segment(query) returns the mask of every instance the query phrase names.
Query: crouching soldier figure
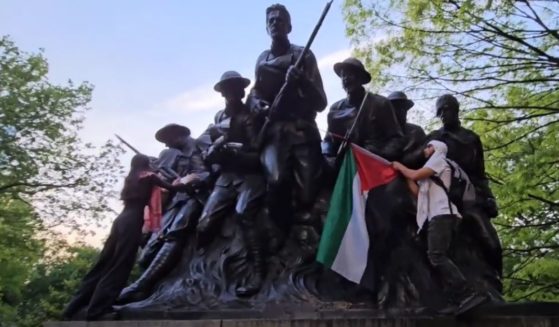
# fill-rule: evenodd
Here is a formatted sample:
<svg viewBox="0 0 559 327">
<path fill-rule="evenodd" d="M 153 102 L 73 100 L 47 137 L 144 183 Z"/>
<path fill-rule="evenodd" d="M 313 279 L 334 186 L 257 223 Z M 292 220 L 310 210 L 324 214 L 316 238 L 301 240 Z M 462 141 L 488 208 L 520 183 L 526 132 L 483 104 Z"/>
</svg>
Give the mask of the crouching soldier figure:
<svg viewBox="0 0 559 327">
<path fill-rule="evenodd" d="M 196 142 L 190 135 L 190 130 L 186 127 L 175 124 L 169 124 L 159 130 L 155 136 L 157 140 L 167 145 L 169 149 L 163 152 L 159 160 L 159 170 L 165 169 L 166 173 L 178 177 L 183 176 L 180 181 L 187 185 L 185 191 L 174 194 L 170 203 L 164 215 L 162 229 L 157 233 L 153 235 L 145 247 L 139 262 L 145 269 L 140 278 L 123 290 L 118 300 L 119 304 L 139 301 L 148 297 L 156 283 L 174 268 L 181 256 L 188 232 L 192 231 L 202 210 L 203 204 L 207 197 L 206 181 L 209 175 L 202 160 L 201 152 Z"/>
<path fill-rule="evenodd" d="M 216 229 L 221 227 L 220 221 L 234 209 L 236 217 L 239 221 L 253 274 L 246 284 L 236 287 L 236 293 L 241 296 L 248 296 L 258 292 L 262 284 L 265 272 L 263 252 L 264 248 L 261 243 L 256 228 L 256 217 L 261 205 L 265 191 L 265 182 L 259 158 L 259 154 L 254 145 L 259 126 L 255 126 L 254 120 L 248 108 L 242 101 L 245 94 L 245 88 L 249 85 L 250 81 L 234 71 L 228 71 L 223 74 L 220 81 L 213 87 L 225 98 L 226 106 L 224 110 L 216 115 L 221 120 L 230 119 L 229 128 L 210 148 L 206 158 L 206 163 L 220 165 L 221 173 L 204 209 L 197 228 L 200 245 L 204 246 L 216 233 Z"/>
</svg>

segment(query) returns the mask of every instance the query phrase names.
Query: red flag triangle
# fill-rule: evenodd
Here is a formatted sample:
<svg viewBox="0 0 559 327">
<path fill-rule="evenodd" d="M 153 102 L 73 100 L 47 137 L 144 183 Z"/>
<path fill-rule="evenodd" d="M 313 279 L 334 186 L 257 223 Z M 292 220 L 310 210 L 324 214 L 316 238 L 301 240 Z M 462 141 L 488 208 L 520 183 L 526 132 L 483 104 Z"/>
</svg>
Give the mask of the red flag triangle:
<svg viewBox="0 0 559 327">
<path fill-rule="evenodd" d="M 364 192 L 376 187 L 387 184 L 396 178 L 397 174 L 397 171 L 393 169 L 390 162 L 383 158 L 370 152 L 365 149 L 354 144 L 351 144 L 352 151 L 356 164 L 360 180 L 361 180 L 361 191 Z"/>
</svg>

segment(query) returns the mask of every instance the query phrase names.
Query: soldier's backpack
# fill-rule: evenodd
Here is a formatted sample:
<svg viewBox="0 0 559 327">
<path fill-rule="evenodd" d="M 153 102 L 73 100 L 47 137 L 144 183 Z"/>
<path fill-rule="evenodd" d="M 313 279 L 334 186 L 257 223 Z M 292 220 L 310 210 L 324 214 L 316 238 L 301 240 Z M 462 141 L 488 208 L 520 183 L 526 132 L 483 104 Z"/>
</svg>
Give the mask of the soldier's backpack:
<svg viewBox="0 0 559 327">
<path fill-rule="evenodd" d="M 453 215 L 451 203 L 455 205 L 460 213 L 466 208 L 474 205 L 476 200 L 475 188 L 465 171 L 455 162 L 449 159 L 445 159 L 449 165 L 451 170 L 451 178 L 450 187 L 447 189 L 441 179 L 437 176 L 431 176 L 430 179 L 444 190 L 448 197 L 451 213 Z"/>
</svg>

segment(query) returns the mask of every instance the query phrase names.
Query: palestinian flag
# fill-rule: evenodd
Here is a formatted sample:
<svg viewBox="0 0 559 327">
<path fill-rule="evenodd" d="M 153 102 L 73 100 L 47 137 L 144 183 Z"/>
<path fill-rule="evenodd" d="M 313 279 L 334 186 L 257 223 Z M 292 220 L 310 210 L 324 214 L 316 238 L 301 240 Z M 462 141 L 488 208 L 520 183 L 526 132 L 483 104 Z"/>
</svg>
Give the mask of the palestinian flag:
<svg viewBox="0 0 559 327">
<path fill-rule="evenodd" d="M 351 281 L 367 287 L 367 280 L 372 281 L 372 276 L 365 276 L 367 271 L 372 271 L 368 265 L 370 239 L 365 219 L 365 206 L 368 194 L 370 190 L 389 183 L 397 177 L 397 173 L 391 166 L 390 162 L 352 143 L 351 148 L 347 151 L 336 181 L 317 254 L 317 260 L 329 268 Z"/>
</svg>

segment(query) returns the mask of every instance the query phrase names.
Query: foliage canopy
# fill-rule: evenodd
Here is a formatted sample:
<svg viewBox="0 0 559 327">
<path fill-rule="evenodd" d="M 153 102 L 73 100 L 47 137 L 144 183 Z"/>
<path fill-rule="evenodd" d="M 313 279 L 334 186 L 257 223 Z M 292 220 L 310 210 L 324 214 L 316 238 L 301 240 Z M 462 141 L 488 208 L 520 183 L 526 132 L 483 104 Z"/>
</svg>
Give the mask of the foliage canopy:
<svg viewBox="0 0 559 327">
<path fill-rule="evenodd" d="M 509 300 L 559 300 L 559 257 L 556 250 L 559 245 L 559 150 L 556 145 L 559 134 L 559 1 L 520 1 L 498 0 L 477 1 L 407 0 L 375 1 L 345 0 L 344 13 L 348 34 L 356 48 L 356 55 L 362 59 L 373 76 L 374 86 L 386 89 L 404 89 L 412 98 L 430 102 L 430 106 L 434 107 L 433 99 L 445 93 L 456 94 L 461 102 L 462 117 L 468 126 L 480 135 L 484 144 L 487 170 L 494 183 L 492 187 L 500 204 L 501 214 L 496 221 L 505 250 L 505 292 Z"/>
</svg>

